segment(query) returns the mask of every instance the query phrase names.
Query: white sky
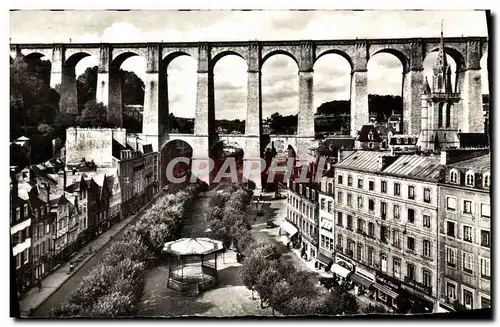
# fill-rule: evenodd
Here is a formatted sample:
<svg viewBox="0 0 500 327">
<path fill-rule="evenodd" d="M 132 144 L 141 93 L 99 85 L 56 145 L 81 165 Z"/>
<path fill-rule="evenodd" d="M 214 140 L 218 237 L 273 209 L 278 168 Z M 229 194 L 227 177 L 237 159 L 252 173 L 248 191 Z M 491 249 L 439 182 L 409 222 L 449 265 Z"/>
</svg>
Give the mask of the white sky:
<svg viewBox="0 0 500 327">
<path fill-rule="evenodd" d="M 441 20 L 444 20 L 444 36 L 488 36 L 484 11 L 318 11 L 193 11 L 189 12 L 171 11 L 131 11 L 127 12 L 107 11 L 19 11 L 10 13 L 10 35 L 12 43 L 49 42 L 75 42 L 196 41 L 333 39 L 364 38 L 429 37 L 439 36 Z M 277 111 L 283 114 L 292 114 L 298 111 L 298 89 L 297 66 L 293 60 L 283 55 L 276 55 L 265 62 L 262 73 L 263 118 Z M 246 97 L 246 64 L 240 57 L 228 56 L 220 60 L 215 67 L 215 86 L 216 118 L 234 118 L 245 119 Z M 326 101 L 349 99 L 349 65 L 341 56 L 331 54 L 320 58 L 314 66 L 314 107 Z M 172 62 L 168 69 L 170 109 L 176 116 L 194 117 L 196 86 L 196 61 L 189 57 L 179 57 Z M 379 54 L 370 59 L 368 65 L 369 93 L 401 95 L 402 67 L 397 58 L 389 54 Z M 124 62 L 122 69 L 131 70 L 143 78 L 145 69 L 144 58 L 132 57 Z M 87 57 L 77 65 L 77 75 L 97 63 L 97 58 Z M 481 62 L 483 69 L 483 93 L 488 93 L 486 66 L 486 55 Z M 424 62 L 427 76 L 436 56 L 431 53 Z M 449 62 L 454 66 L 453 60 L 449 56 Z"/>
</svg>

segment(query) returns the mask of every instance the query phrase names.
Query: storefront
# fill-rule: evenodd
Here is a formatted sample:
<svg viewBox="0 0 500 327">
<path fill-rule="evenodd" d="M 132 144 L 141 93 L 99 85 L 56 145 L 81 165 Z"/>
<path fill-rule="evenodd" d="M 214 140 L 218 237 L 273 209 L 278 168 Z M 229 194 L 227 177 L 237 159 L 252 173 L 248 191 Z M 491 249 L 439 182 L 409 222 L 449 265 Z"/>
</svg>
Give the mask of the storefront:
<svg viewBox="0 0 500 327">
<path fill-rule="evenodd" d="M 376 291 L 376 296 L 377 300 L 387 305 L 392 307 L 397 308 L 396 301 L 399 295 L 399 291 L 402 284 L 397 280 L 389 276 L 379 272 L 377 272 L 375 282 L 373 285 Z"/>
<path fill-rule="evenodd" d="M 376 280 L 375 275 L 363 269 L 358 266 L 355 266 L 355 270 L 353 274 L 350 275 L 350 279 L 354 284 L 355 293 L 358 295 L 361 294 L 370 289 L 375 282 Z"/>
<path fill-rule="evenodd" d="M 320 248 L 316 257 L 316 268 L 326 270 L 324 271 L 329 271 L 333 263 L 333 258 L 331 253 L 325 250 Z"/>
<path fill-rule="evenodd" d="M 287 220 L 283 219 L 280 225 L 279 234 L 280 239 L 288 246 L 289 246 L 289 244 L 296 241 L 296 237 L 295 237 L 298 233 L 298 229 L 290 222 Z"/>
<path fill-rule="evenodd" d="M 421 283 L 409 279 L 405 277 L 402 287 L 408 298 L 412 309 L 412 313 L 432 313 L 434 306 L 434 302 L 432 298 L 432 288 L 426 286 Z"/>
<path fill-rule="evenodd" d="M 348 261 L 348 259 L 341 255 L 337 253 L 335 258 L 335 262 L 332 266 L 330 270 L 333 273 L 339 278 L 341 282 L 345 281 L 352 272 L 354 267 L 354 265 Z"/>
</svg>

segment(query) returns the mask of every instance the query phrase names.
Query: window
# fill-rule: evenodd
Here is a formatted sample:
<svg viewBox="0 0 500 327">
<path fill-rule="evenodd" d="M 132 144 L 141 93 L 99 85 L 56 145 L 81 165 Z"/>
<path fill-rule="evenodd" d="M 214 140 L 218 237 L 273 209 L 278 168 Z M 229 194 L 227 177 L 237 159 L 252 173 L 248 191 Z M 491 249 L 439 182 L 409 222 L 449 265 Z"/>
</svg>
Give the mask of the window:
<svg viewBox="0 0 500 327">
<path fill-rule="evenodd" d="M 337 214 L 337 225 L 339 226 L 343 226 L 343 219 L 342 214 L 343 213 L 339 212 Z"/>
<path fill-rule="evenodd" d="M 339 184 L 343 184 L 343 177 L 340 173 L 337 177 L 338 177 L 337 183 Z"/>
<path fill-rule="evenodd" d="M 407 263 L 407 278 L 414 281 L 416 276 L 415 273 L 415 265 L 410 263 Z"/>
<path fill-rule="evenodd" d="M 393 273 L 396 278 L 400 279 L 401 277 L 401 259 L 397 257 L 393 257 Z"/>
<path fill-rule="evenodd" d="M 446 232 L 447 236 L 455 237 L 455 223 L 450 221 L 447 221 L 447 230 Z"/>
<path fill-rule="evenodd" d="M 368 265 L 373 266 L 374 264 L 374 250 L 373 248 L 369 246 L 367 252 L 367 257 Z"/>
<path fill-rule="evenodd" d="M 424 188 L 424 202 L 429 203 L 431 202 L 431 190 L 428 188 Z"/>
<path fill-rule="evenodd" d="M 16 258 L 16 269 L 20 268 L 22 263 L 21 260 L 22 262 L 21 257 L 21 253 L 20 253 L 15 256 Z"/>
<path fill-rule="evenodd" d="M 455 300 L 457 299 L 456 294 L 456 285 L 452 283 L 448 282 L 446 283 L 446 287 L 447 297 L 451 300 Z"/>
<path fill-rule="evenodd" d="M 422 269 L 422 279 L 424 286 L 428 287 L 432 287 L 432 284 L 431 279 L 432 275 L 430 271 L 426 269 Z"/>
<path fill-rule="evenodd" d="M 348 177 L 347 182 L 348 186 L 352 186 L 353 182 L 353 179 L 351 175 L 348 175 Z"/>
<path fill-rule="evenodd" d="M 400 246 L 400 234 L 399 230 L 395 229 L 393 231 L 393 244 L 394 246 L 399 248 Z"/>
<path fill-rule="evenodd" d="M 328 186 L 328 192 L 329 194 L 333 194 L 333 183 L 329 183 Z"/>
<path fill-rule="evenodd" d="M 468 242 L 472 242 L 472 227 L 463 225 L 463 240 Z"/>
<path fill-rule="evenodd" d="M 375 182 L 373 181 L 369 181 L 369 190 L 372 191 L 375 189 Z"/>
<path fill-rule="evenodd" d="M 482 203 L 481 206 L 481 216 L 483 217 L 490 218 L 490 206 L 491 205 Z"/>
<path fill-rule="evenodd" d="M 28 206 L 26 203 L 23 208 L 24 208 L 24 217 L 26 218 L 28 215 Z"/>
<path fill-rule="evenodd" d="M 431 242 L 428 240 L 423 240 L 423 256 L 427 257 L 431 257 Z"/>
<path fill-rule="evenodd" d="M 369 199 L 369 210 L 372 211 L 375 209 L 375 201 L 373 199 Z"/>
<path fill-rule="evenodd" d="M 343 195 L 341 191 L 339 191 L 337 197 L 337 202 L 338 204 L 342 204 L 343 199 L 342 198 Z"/>
<path fill-rule="evenodd" d="M 26 249 L 23 251 L 24 263 L 25 264 L 29 262 L 29 249 Z"/>
<path fill-rule="evenodd" d="M 407 237 L 407 246 L 408 250 L 414 251 L 415 249 L 415 241 L 413 237 Z"/>
<path fill-rule="evenodd" d="M 415 187 L 411 185 L 409 185 L 408 188 L 408 199 L 415 199 Z"/>
<path fill-rule="evenodd" d="M 385 253 L 381 252 L 380 255 L 381 265 L 381 269 L 383 272 L 387 272 L 387 255 Z"/>
<path fill-rule="evenodd" d="M 399 196 L 401 195 L 400 188 L 401 188 L 400 183 L 396 183 L 395 181 L 394 186 L 394 194 L 395 196 Z"/>
<path fill-rule="evenodd" d="M 383 193 L 387 193 L 387 181 L 381 181 L 381 192 Z"/>
<path fill-rule="evenodd" d="M 398 205 L 394 205 L 393 210 L 393 215 L 394 219 L 399 219 L 400 217 L 400 206 Z"/>
<path fill-rule="evenodd" d="M 352 225 L 353 225 L 352 217 L 351 215 L 347 215 L 347 229 L 351 230 L 353 229 Z"/>
<path fill-rule="evenodd" d="M 364 222 L 363 220 L 358 218 L 357 223 L 357 228 L 358 232 L 363 233 L 364 233 Z"/>
<path fill-rule="evenodd" d="M 18 206 L 16 209 L 16 220 L 19 220 L 20 218 L 20 209 Z"/>
<path fill-rule="evenodd" d="M 490 231 L 482 230 L 481 231 L 481 246 L 489 247 L 490 245 Z"/>
<path fill-rule="evenodd" d="M 364 203 L 363 198 L 362 196 L 358 196 L 357 201 L 358 208 L 363 208 L 363 201 Z"/>
<path fill-rule="evenodd" d="M 381 217 L 382 219 L 386 219 L 387 213 L 387 203 L 383 202 L 381 202 L 381 206 L 380 209 L 381 213 Z"/>
<path fill-rule="evenodd" d="M 474 186 L 475 182 L 474 173 L 473 171 L 468 171 L 466 174 L 466 186 Z"/>
<path fill-rule="evenodd" d="M 491 307 L 491 303 L 490 299 L 486 298 L 482 296 L 481 297 L 481 308 L 489 308 Z"/>
<path fill-rule="evenodd" d="M 358 180 L 358 187 L 359 189 L 363 189 L 363 180 L 364 179 L 360 178 Z"/>
<path fill-rule="evenodd" d="M 490 272 L 490 260 L 486 258 L 480 258 L 481 272 L 481 277 L 485 277 L 489 278 L 491 277 Z"/>
<path fill-rule="evenodd" d="M 325 199 L 321 199 L 320 204 L 321 202 L 321 209 L 324 210 L 325 208 L 325 201 L 326 203 Z"/>
<path fill-rule="evenodd" d="M 431 224 L 431 219 L 429 215 L 423 215 L 423 227 L 430 228 Z"/>
<path fill-rule="evenodd" d="M 385 226 L 381 226 L 380 231 L 380 238 L 382 242 L 387 243 L 389 242 L 390 238 L 390 232 L 389 228 Z"/>
<path fill-rule="evenodd" d="M 446 209 L 448 209 L 450 211 L 455 211 L 457 208 L 457 199 L 450 197 L 446 197 Z"/>
<path fill-rule="evenodd" d="M 332 210 L 332 201 L 328 201 L 328 212 L 330 212 L 331 214 Z"/>
<path fill-rule="evenodd" d="M 463 213 L 466 214 L 472 214 L 472 202 L 468 200 L 464 200 L 463 203 Z"/>
<path fill-rule="evenodd" d="M 357 260 L 359 261 L 363 261 L 363 245 L 362 243 L 358 243 L 357 246 Z"/>
<path fill-rule="evenodd" d="M 468 310 L 469 308 L 469 310 L 473 308 L 473 295 L 471 291 L 464 289 L 463 290 L 463 303 Z"/>
<path fill-rule="evenodd" d="M 473 261 L 472 254 L 468 253 L 463 253 L 463 270 L 467 272 L 472 273 L 473 271 L 472 263 Z"/>
<path fill-rule="evenodd" d="M 343 248 L 343 239 L 342 235 L 338 235 L 337 238 L 337 247 L 341 249 Z"/>
<path fill-rule="evenodd" d="M 415 211 L 412 209 L 408 209 L 408 222 L 410 223 L 414 223 L 415 217 Z"/>
<path fill-rule="evenodd" d="M 483 188 L 488 188 L 490 187 L 491 179 L 489 171 L 488 173 L 484 173 L 483 176 Z"/>
<path fill-rule="evenodd" d="M 456 254 L 457 250 L 449 247 L 446 247 L 446 259 L 447 265 L 452 267 L 456 267 Z"/>
<path fill-rule="evenodd" d="M 368 234 L 370 237 L 374 237 L 375 231 L 375 227 L 373 223 L 371 222 L 369 222 L 368 225 Z"/>
<path fill-rule="evenodd" d="M 347 205 L 351 207 L 352 207 L 352 194 L 348 193 L 347 196 Z"/>
<path fill-rule="evenodd" d="M 459 181 L 459 176 L 458 171 L 454 170 L 451 170 L 450 175 L 450 182 L 453 183 L 457 183 L 458 185 Z"/>
</svg>

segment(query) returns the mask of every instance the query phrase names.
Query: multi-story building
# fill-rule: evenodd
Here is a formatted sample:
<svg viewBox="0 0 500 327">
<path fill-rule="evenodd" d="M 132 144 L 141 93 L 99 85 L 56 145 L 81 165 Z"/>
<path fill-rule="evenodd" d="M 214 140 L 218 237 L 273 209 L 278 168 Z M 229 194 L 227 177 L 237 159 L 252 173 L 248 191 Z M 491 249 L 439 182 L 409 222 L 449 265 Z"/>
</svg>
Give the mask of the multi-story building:
<svg viewBox="0 0 500 327">
<path fill-rule="evenodd" d="M 468 309 L 489 308 L 491 304 L 491 216 L 490 205 L 491 165 L 489 153 L 472 158 L 463 158 L 457 161 L 453 153 L 458 151 L 443 152 L 444 180 L 439 185 L 440 203 L 439 214 L 439 245 L 440 273 L 439 282 L 440 308 L 449 311 L 456 309 L 461 305 Z"/>
<path fill-rule="evenodd" d="M 335 241 L 334 234 L 334 175 L 334 171 L 332 167 L 322 176 L 321 180 L 319 196 L 319 246 L 318 253 L 316 258 L 318 267 L 327 271 L 329 271 L 333 262 Z"/>
<path fill-rule="evenodd" d="M 437 183 L 440 176 L 440 156 L 390 155 L 386 152 L 366 151 L 357 151 L 335 165 L 335 237 L 336 244 L 335 263 L 332 267 L 332 271 L 344 278 L 348 277 L 362 288 L 374 287 L 377 299 L 391 306 L 397 307 L 399 296 L 409 299 L 414 304 L 432 312 L 437 291 L 437 226 L 438 190 Z"/>
<path fill-rule="evenodd" d="M 291 240 L 294 246 L 301 249 L 301 256 L 308 261 L 315 259 L 318 251 L 319 229 L 318 190 L 319 188 L 317 183 L 300 183 L 293 180 L 289 182 L 288 197 L 287 220 L 293 224 L 298 231 L 297 237 Z"/>
<path fill-rule="evenodd" d="M 11 171 L 10 211 L 10 227 L 11 243 L 15 264 L 16 285 L 17 287 L 18 293 L 23 294 L 32 286 L 32 264 L 31 253 L 32 249 L 31 238 L 31 230 L 32 216 L 29 207 L 28 200 L 20 197 L 18 181 L 14 172 Z"/>
</svg>

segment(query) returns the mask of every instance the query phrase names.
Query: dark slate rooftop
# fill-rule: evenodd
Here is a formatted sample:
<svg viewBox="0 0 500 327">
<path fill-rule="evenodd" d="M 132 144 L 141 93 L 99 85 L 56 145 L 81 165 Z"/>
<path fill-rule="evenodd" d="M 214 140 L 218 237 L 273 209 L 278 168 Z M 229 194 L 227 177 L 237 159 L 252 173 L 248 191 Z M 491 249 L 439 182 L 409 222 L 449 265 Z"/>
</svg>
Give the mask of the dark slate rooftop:
<svg viewBox="0 0 500 327">
<path fill-rule="evenodd" d="M 484 155 L 469 159 L 450 164 L 448 166 L 455 168 L 462 169 L 471 169 L 475 171 L 476 172 L 482 172 L 480 173 L 486 172 L 491 170 L 491 163 L 490 156 L 491 155 L 488 154 Z"/>
<path fill-rule="evenodd" d="M 415 155 L 402 155 L 397 159 L 383 171 L 385 173 L 407 177 L 430 180 L 439 180 L 442 169 L 440 156 L 431 156 L 419 155 L 413 154 Z"/>
<path fill-rule="evenodd" d="M 387 155 L 389 152 L 375 151 L 356 151 L 346 157 L 341 161 L 335 165 L 336 167 L 343 168 L 357 169 L 361 170 L 370 171 L 380 171 L 379 166 L 379 158 L 383 155 Z"/>
</svg>

